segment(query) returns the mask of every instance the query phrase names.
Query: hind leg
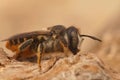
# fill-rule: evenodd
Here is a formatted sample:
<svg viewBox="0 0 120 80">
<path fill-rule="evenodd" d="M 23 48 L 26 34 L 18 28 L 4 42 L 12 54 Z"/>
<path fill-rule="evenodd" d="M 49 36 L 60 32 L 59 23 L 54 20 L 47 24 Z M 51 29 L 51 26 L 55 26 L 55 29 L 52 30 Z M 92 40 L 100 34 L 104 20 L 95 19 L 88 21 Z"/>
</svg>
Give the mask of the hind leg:
<svg viewBox="0 0 120 80">
<path fill-rule="evenodd" d="M 37 61 L 40 72 L 41 70 L 41 61 L 42 51 L 42 47 L 41 46 L 43 45 L 39 44 L 37 50 Z"/>
</svg>

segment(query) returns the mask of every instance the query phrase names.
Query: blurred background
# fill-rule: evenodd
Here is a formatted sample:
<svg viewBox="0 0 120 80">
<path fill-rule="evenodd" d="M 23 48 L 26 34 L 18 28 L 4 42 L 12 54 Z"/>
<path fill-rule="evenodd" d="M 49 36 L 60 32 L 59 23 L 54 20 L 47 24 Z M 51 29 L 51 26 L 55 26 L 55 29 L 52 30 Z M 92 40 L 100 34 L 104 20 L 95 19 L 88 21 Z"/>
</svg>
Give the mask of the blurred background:
<svg viewBox="0 0 120 80">
<path fill-rule="evenodd" d="M 80 29 L 82 35 L 83 34 L 87 34 L 98 37 L 104 41 L 101 43 L 98 42 L 90 39 L 85 39 L 84 44 L 83 42 L 81 51 L 88 51 L 96 53 L 104 62 L 111 66 L 116 70 L 120 72 L 120 24 L 120 0 L 0 0 L 0 40 L 7 38 L 15 34 L 26 32 L 28 32 L 43 29 L 41 28 L 46 28 L 54 25 L 58 25 L 59 24 L 64 25 L 67 27 L 73 25 Z M 1 42 L 0 47 L 4 47 L 4 46 Z"/>
</svg>

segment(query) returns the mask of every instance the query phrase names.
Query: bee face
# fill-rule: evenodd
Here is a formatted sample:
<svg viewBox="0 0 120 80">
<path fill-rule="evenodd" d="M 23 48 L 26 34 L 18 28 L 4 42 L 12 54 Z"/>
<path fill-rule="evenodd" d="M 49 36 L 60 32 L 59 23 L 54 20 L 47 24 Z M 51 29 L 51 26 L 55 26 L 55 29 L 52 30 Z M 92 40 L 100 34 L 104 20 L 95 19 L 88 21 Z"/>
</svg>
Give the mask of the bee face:
<svg viewBox="0 0 120 80">
<path fill-rule="evenodd" d="M 79 51 L 78 45 L 80 42 L 79 34 L 80 34 L 78 30 L 78 29 L 73 26 L 70 27 L 66 29 L 66 33 L 68 34 L 68 43 L 70 43 L 68 46 L 70 50 L 71 50 L 73 54 L 77 54 Z"/>
</svg>

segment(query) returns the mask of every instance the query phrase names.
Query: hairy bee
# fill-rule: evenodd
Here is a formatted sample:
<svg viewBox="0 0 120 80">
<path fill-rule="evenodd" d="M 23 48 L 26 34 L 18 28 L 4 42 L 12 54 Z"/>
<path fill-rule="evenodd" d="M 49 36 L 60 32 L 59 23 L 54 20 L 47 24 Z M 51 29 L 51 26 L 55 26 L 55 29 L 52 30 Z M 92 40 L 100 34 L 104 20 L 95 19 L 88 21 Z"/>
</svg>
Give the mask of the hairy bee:
<svg viewBox="0 0 120 80">
<path fill-rule="evenodd" d="M 41 69 L 41 58 L 43 54 L 47 53 L 60 52 L 65 52 L 63 53 L 67 56 L 72 55 L 67 52 L 69 51 L 73 54 L 75 55 L 76 54 L 80 51 L 80 46 L 83 41 L 83 37 L 87 37 L 91 38 L 95 40 L 101 41 L 101 40 L 96 38 L 92 36 L 86 35 L 81 35 L 79 30 L 76 27 L 72 26 L 71 26 L 67 28 L 62 25 L 56 25 L 52 27 L 50 27 L 49 26 L 48 31 L 37 31 L 25 33 L 20 34 L 16 35 L 2 41 L 7 41 L 6 46 L 6 48 L 16 53 L 15 54 L 13 57 L 14 59 L 18 59 L 20 57 L 24 58 L 31 57 L 35 55 L 37 55 L 37 62 L 40 69 Z"/>
</svg>

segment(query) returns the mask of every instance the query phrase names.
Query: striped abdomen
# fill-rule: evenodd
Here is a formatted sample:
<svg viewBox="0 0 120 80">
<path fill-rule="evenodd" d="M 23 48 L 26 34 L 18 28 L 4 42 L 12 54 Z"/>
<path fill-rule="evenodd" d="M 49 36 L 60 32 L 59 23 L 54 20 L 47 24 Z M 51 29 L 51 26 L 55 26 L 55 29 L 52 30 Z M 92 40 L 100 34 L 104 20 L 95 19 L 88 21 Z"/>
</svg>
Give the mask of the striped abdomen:
<svg viewBox="0 0 120 80">
<path fill-rule="evenodd" d="M 31 38 L 19 38 L 17 39 L 9 40 L 10 44 L 13 45 L 21 44 L 23 42 Z"/>
<path fill-rule="evenodd" d="M 14 52 L 17 51 L 18 51 L 18 46 L 25 41 L 29 39 L 30 38 L 17 38 L 19 39 L 15 39 L 7 41 L 6 46 L 6 48 Z"/>
</svg>

